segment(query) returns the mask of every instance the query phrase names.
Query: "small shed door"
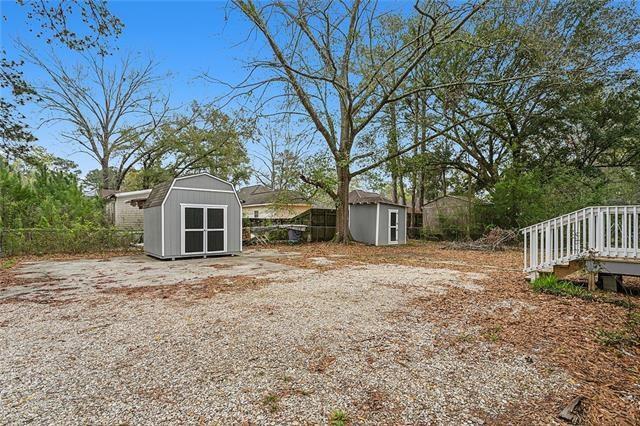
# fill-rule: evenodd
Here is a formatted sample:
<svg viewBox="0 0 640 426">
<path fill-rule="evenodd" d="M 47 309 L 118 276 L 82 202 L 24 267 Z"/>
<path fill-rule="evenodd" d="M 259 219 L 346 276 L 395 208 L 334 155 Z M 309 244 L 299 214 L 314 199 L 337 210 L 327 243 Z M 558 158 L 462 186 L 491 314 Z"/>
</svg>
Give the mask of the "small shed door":
<svg viewBox="0 0 640 426">
<path fill-rule="evenodd" d="M 389 210 L 389 219 L 388 221 L 389 225 L 388 240 L 389 244 L 398 244 L 398 210 Z"/>
<path fill-rule="evenodd" d="M 202 254 L 226 252 L 227 246 L 226 241 L 227 223 L 226 206 L 199 205 L 193 204 L 181 204 L 181 240 L 182 255 L 195 254 Z"/>
</svg>

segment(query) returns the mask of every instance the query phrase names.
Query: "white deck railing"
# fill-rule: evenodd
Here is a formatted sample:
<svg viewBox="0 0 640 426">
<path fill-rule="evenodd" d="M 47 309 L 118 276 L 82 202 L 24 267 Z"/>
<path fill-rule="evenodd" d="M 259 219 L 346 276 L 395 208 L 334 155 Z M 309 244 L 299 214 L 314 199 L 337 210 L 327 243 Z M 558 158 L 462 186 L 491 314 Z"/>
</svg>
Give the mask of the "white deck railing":
<svg viewBox="0 0 640 426">
<path fill-rule="evenodd" d="M 625 206 L 606 206 L 588 207 L 521 229 L 524 236 L 524 272 L 531 272 L 552 269 L 554 265 L 566 264 L 572 260 L 584 257 L 590 252 L 595 252 L 595 256 L 607 258 L 636 259 L 640 257 L 639 242 L 639 223 L 640 205 L 629 205 Z"/>
</svg>

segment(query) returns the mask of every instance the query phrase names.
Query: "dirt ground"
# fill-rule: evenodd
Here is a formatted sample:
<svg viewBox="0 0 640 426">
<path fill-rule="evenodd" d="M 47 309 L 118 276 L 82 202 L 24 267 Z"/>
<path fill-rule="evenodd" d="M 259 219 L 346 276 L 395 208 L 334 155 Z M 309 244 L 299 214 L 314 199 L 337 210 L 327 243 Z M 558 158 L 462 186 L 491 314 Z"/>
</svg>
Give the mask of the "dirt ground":
<svg viewBox="0 0 640 426">
<path fill-rule="evenodd" d="M 351 424 L 562 424 L 557 413 L 578 395 L 584 397 L 576 422 L 591 424 L 638 424 L 640 420 L 640 352 L 637 347 L 603 345 L 599 338 L 602 331 L 616 332 L 626 326 L 628 302 L 640 305 L 639 297 L 607 297 L 610 303 L 532 293 L 521 272 L 521 252 L 515 251 L 492 253 L 441 249 L 437 243 L 416 243 L 396 247 L 320 244 L 269 247 L 245 252 L 244 256 L 165 262 L 139 256 L 23 260 L 0 275 L 0 423 L 137 424 L 145 423 L 328 424 L 340 409 Z"/>
</svg>

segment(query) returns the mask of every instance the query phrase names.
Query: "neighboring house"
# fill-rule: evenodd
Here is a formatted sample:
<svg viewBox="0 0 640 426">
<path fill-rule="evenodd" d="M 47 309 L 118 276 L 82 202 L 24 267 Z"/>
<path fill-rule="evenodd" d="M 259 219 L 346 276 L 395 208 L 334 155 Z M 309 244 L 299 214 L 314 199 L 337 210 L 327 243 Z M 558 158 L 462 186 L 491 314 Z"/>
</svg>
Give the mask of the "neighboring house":
<svg viewBox="0 0 640 426">
<path fill-rule="evenodd" d="M 105 210 L 107 221 L 114 226 L 121 229 L 136 230 L 143 230 L 144 214 L 142 206 L 151 192 L 151 188 L 146 190 L 123 192 L 114 192 L 106 196 L 106 201 Z"/>
<path fill-rule="evenodd" d="M 274 190 L 262 185 L 253 185 L 239 190 L 238 195 L 243 205 L 243 217 L 253 219 L 290 219 L 310 209 L 313 205 L 301 194 L 295 191 L 281 190 Z"/>
<path fill-rule="evenodd" d="M 462 231 L 466 230 L 471 225 L 471 214 L 473 205 L 478 201 L 475 198 L 471 199 L 461 196 L 449 195 L 445 195 L 432 200 L 426 203 L 422 206 L 423 226 L 426 232 L 432 234 L 440 234 L 446 231 L 446 228 L 455 227 Z"/>
<path fill-rule="evenodd" d="M 354 240 L 378 246 L 384 245 L 407 244 L 407 206 L 395 203 L 379 194 L 361 190 L 354 190 L 349 193 L 349 228 Z"/>
</svg>

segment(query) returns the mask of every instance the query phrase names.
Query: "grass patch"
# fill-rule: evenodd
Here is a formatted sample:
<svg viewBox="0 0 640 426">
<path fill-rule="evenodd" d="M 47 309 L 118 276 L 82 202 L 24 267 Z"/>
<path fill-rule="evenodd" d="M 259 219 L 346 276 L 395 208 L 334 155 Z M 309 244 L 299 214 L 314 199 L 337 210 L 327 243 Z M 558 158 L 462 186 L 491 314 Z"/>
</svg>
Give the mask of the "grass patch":
<svg viewBox="0 0 640 426">
<path fill-rule="evenodd" d="M 457 335 L 457 339 L 459 342 L 470 343 L 474 342 L 475 341 L 475 337 L 471 334 L 466 334 L 465 333 Z"/>
<path fill-rule="evenodd" d="M 278 411 L 279 407 L 280 398 L 277 394 L 271 393 L 269 393 L 264 397 L 262 401 L 263 405 L 267 408 L 269 412 L 274 413 Z"/>
<path fill-rule="evenodd" d="M 567 281 L 559 280 L 556 276 L 551 274 L 552 275 L 545 275 L 537 278 L 531 282 L 531 286 L 534 292 L 541 293 L 551 294 L 560 296 L 575 297 L 581 298 L 587 300 L 593 300 L 593 295 L 582 287 Z"/>
<path fill-rule="evenodd" d="M 2 262 L 0 262 L 0 270 L 6 270 L 11 268 L 16 265 L 17 261 L 16 257 L 11 259 L 9 259 Z"/>
<path fill-rule="evenodd" d="M 625 322 L 624 328 L 617 330 L 598 330 L 596 338 L 599 343 L 603 345 L 618 348 L 640 346 L 640 312 L 629 312 L 628 316 Z"/>
<path fill-rule="evenodd" d="M 329 422 L 330 426 L 345 426 L 349 423 L 349 419 L 347 415 L 343 410 L 338 409 L 331 412 L 329 419 Z"/>
<path fill-rule="evenodd" d="M 592 293 L 581 286 L 568 281 L 558 279 L 554 274 L 539 277 L 531 282 L 531 287 L 535 293 L 543 293 L 566 297 L 574 297 L 589 301 L 593 301 L 610 304 L 628 309 L 635 309 L 637 305 L 627 299 L 618 298 L 615 294 L 600 293 Z"/>
<path fill-rule="evenodd" d="M 500 326 L 494 326 L 496 327 L 491 327 L 482 332 L 482 336 L 487 340 L 493 343 L 495 343 L 499 341 L 501 337 L 500 334 L 502 331 L 502 327 Z"/>
</svg>

